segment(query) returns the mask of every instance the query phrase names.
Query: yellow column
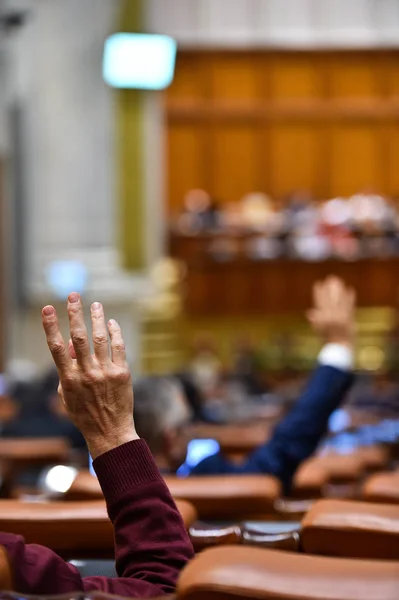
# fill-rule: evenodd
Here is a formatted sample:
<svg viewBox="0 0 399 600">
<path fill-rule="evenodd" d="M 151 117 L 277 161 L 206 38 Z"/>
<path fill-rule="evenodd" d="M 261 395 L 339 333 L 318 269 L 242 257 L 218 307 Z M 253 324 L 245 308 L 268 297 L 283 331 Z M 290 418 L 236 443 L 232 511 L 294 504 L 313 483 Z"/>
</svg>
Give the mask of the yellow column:
<svg viewBox="0 0 399 600">
<path fill-rule="evenodd" d="M 139 270 L 145 268 L 145 207 L 144 178 L 143 123 L 144 113 L 143 109 L 144 93 L 139 90 L 117 90 L 117 144 L 119 216 L 121 238 L 121 251 L 125 268 L 132 270 Z M 143 28 L 143 10 L 142 0 L 123 0 L 119 24 L 119 30 L 125 32 L 140 32 Z"/>
</svg>

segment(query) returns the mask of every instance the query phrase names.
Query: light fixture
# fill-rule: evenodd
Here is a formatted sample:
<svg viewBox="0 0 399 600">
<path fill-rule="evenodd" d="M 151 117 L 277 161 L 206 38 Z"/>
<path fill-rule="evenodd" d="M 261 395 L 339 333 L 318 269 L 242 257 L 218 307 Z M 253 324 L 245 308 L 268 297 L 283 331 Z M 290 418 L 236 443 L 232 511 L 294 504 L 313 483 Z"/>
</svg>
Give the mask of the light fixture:
<svg viewBox="0 0 399 600">
<path fill-rule="evenodd" d="M 169 36 L 156 34 L 118 33 L 109 37 L 105 43 L 103 62 L 103 78 L 111 87 L 150 90 L 161 90 L 167 88 L 173 80 L 177 46 L 175 40 Z"/>
<path fill-rule="evenodd" d="M 40 479 L 39 486 L 43 493 L 48 497 L 54 497 L 61 496 L 69 490 L 73 483 L 78 472 L 76 468 L 64 465 L 57 465 L 47 469 L 41 474 Z"/>
</svg>

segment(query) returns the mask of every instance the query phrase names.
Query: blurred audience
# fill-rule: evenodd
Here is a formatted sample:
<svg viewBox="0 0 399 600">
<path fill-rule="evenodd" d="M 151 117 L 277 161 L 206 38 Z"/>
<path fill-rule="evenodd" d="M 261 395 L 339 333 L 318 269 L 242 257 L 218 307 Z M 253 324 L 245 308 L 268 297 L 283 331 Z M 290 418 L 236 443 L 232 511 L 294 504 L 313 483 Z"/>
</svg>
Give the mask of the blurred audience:
<svg viewBox="0 0 399 600">
<path fill-rule="evenodd" d="M 256 450 L 241 464 L 232 463 L 219 452 L 200 462 L 190 472 L 196 475 L 206 475 L 250 473 L 265 473 L 274 475 L 281 480 L 286 493 L 289 493 L 292 479 L 299 465 L 315 451 L 327 431 L 329 418 L 341 403 L 353 380 L 353 349 L 355 296 L 353 290 L 347 289 L 339 279 L 332 277 L 314 287 L 314 307 L 308 314 L 308 319 L 325 344 L 317 359 L 319 363 L 301 397 L 276 428 L 271 438 Z M 153 378 L 141 381 L 135 388 L 135 421 L 138 434 L 147 441 L 153 453 L 163 466 L 175 471 L 184 461 L 189 439 L 187 435 L 191 412 L 180 387 L 170 381 Z M 214 360 L 214 350 L 207 345 L 199 347 L 208 364 L 208 359 Z"/>
<path fill-rule="evenodd" d="M 308 190 L 296 190 L 282 200 L 275 200 L 263 193 L 253 192 L 246 194 L 240 201 L 233 204 L 229 203 L 217 206 L 205 190 L 190 190 L 184 200 L 184 210 L 173 225 L 174 232 L 185 235 L 194 235 L 205 232 L 218 234 L 218 240 L 209 240 L 209 252 L 219 259 L 227 259 L 240 252 L 239 245 L 232 240 L 236 234 L 251 234 L 253 239 L 248 239 L 244 251 L 251 259 L 271 259 L 284 256 L 316 261 L 334 257 L 349 260 L 371 256 L 391 256 L 399 254 L 399 208 L 396 202 L 371 190 L 365 190 L 346 198 L 340 197 L 317 201 Z"/>
<path fill-rule="evenodd" d="M 15 416 L 4 424 L 1 435 L 8 438 L 23 438 L 58 437 L 67 439 L 73 449 L 85 449 L 86 445 L 83 436 L 68 418 L 60 403 L 57 391 L 59 380 L 57 371 L 52 369 L 41 378 L 28 383 L 24 382 L 19 383 L 10 390 L 10 395 L 14 402 L 15 410 Z"/>
</svg>

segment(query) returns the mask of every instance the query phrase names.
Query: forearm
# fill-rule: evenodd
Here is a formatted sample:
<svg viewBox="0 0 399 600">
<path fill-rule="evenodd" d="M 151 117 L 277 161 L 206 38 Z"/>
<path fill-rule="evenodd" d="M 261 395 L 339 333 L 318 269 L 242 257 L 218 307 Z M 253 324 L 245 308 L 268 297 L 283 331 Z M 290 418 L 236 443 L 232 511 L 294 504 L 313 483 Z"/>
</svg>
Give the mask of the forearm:
<svg viewBox="0 0 399 600">
<path fill-rule="evenodd" d="M 246 472 L 259 473 L 269 473 L 279 478 L 283 484 L 285 493 L 289 493 L 292 479 L 299 465 L 306 459 L 313 454 L 327 430 L 329 417 L 342 401 L 353 380 L 353 374 L 326 366 L 320 366 L 314 373 L 306 390 L 291 411 L 277 427 L 271 439 L 252 454 L 244 466 Z"/>
<path fill-rule="evenodd" d="M 155 586 L 161 591 L 170 593 L 174 590 L 180 570 L 193 557 L 193 550 L 180 515 L 172 498 L 158 470 L 145 442 L 138 440 L 122 445 L 96 459 L 93 464 L 106 499 L 108 510 L 115 532 L 116 565 L 118 574 L 121 578 L 136 578 Z M 85 588 L 89 589 L 90 582 L 85 583 Z"/>
<path fill-rule="evenodd" d="M 352 372 L 344 371 L 328 365 L 321 365 L 314 371 L 306 389 L 293 408 L 276 429 L 273 437 L 282 436 L 304 442 L 317 443 L 326 430 L 330 416 L 340 405 L 352 383 L 354 377 Z"/>
<path fill-rule="evenodd" d="M 61 594 L 85 590 L 97 590 L 129 597 L 151 597 L 174 591 L 179 572 L 193 556 L 193 550 L 180 515 L 144 441 L 137 440 L 118 447 L 102 455 L 93 462 L 107 502 L 108 511 L 114 527 L 115 539 L 116 564 L 119 578 L 91 577 L 82 580 L 78 571 L 75 567 L 67 563 L 51 550 L 37 545 L 27 545 L 20 536 L 0 533 L 0 546 L 4 546 L 10 559 L 15 588 L 19 593 L 36 594 Z"/>
</svg>

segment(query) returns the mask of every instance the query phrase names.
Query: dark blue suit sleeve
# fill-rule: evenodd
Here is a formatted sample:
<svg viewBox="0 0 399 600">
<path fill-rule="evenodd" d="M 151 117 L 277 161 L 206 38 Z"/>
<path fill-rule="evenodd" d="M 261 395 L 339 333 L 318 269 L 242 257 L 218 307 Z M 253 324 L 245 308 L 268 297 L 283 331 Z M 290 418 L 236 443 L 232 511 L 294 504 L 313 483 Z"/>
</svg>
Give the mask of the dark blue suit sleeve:
<svg viewBox="0 0 399 600">
<path fill-rule="evenodd" d="M 293 476 L 299 465 L 312 454 L 327 431 L 329 417 L 341 403 L 353 380 L 353 374 L 328 366 L 319 366 L 314 372 L 305 391 L 291 411 L 276 428 L 271 439 L 252 453 L 246 462 L 240 465 L 235 465 L 227 460 L 219 453 L 202 461 L 191 473 L 195 475 L 230 474 L 272 474 L 281 480 L 285 493 L 289 492 Z"/>
</svg>

